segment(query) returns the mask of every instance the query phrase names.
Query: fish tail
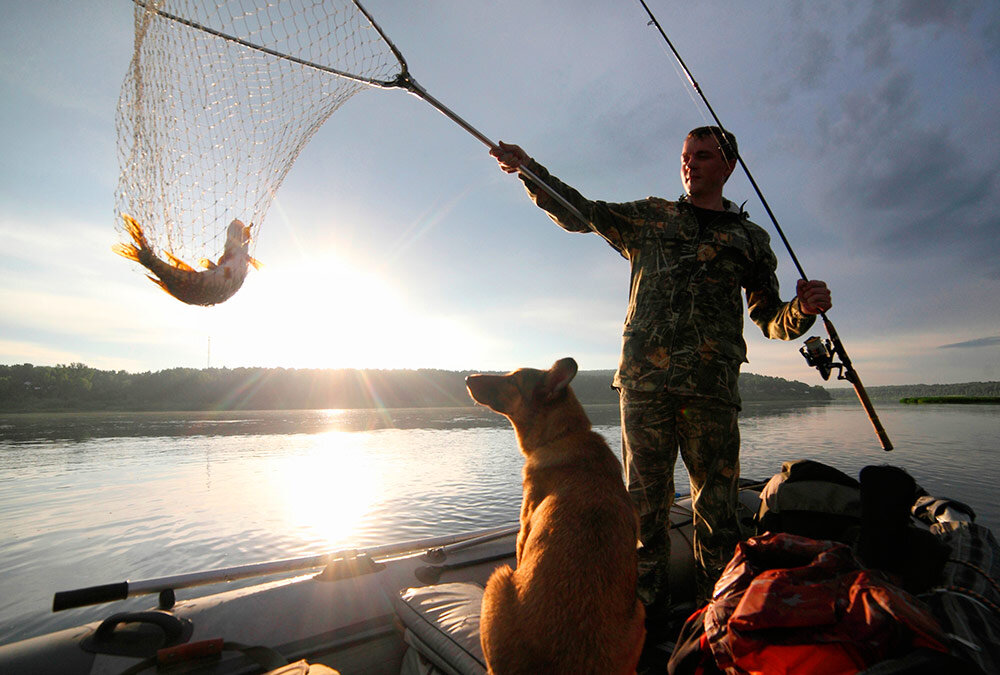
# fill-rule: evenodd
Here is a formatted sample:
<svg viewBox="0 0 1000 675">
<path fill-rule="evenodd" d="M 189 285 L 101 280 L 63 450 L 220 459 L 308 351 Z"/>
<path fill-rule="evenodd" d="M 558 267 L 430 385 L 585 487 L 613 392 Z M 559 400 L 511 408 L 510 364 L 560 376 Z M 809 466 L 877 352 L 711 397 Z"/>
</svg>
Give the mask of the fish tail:
<svg viewBox="0 0 1000 675">
<path fill-rule="evenodd" d="M 125 258 L 139 263 L 150 268 L 150 260 L 153 256 L 148 242 L 143 232 L 141 225 L 133 218 L 127 215 L 122 215 L 126 230 L 134 242 L 126 244 L 118 243 L 112 246 L 112 251 L 117 254 Z"/>
<path fill-rule="evenodd" d="M 141 226 L 135 219 L 127 215 L 123 215 L 126 230 L 132 238 L 137 246 L 141 250 L 149 250 L 150 247 L 146 239 Z"/>
<path fill-rule="evenodd" d="M 140 252 L 138 248 L 131 244 L 126 244 L 116 243 L 111 248 L 112 252 L 132 261 L 139 262 L 139 256 Z"/>
</svg>

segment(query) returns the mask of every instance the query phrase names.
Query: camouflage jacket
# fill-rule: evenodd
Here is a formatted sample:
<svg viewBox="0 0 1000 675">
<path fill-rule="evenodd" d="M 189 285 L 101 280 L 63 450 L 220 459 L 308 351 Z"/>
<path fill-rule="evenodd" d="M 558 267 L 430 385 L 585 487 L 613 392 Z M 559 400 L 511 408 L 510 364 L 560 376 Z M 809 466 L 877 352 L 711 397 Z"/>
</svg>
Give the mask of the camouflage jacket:
<svg viewBox="0 0 1000 675">
<path fill-rule="evenodd" d="M 781 302 L 775 270 L 777 265 L 768 234 L 735 205 L 725 200 L 726 209 L 701 232 L 693 206 L 682 199 L 674 202 L 654 197 L 622 204 L 588 200 L 532 160 L 528 168 L 588 218 L 585 224 L 530 180 L 522 177 L 530 196 L 559 226 L 571 232 L 596 232 L 631 263 L 630 296 L 623 331 L 622 350 L 614 386 L 641 391 L 666 391 L 680 395 L 708 397 L 739 405 L 738 377 L 741 364 L 746 361 L 741 288 L 745 289 L 749 315 L 768 338 L 789 340 L 799 337 L 812 326 L 816 317 L 802 313 L 797 300 Z"/>
</svg>

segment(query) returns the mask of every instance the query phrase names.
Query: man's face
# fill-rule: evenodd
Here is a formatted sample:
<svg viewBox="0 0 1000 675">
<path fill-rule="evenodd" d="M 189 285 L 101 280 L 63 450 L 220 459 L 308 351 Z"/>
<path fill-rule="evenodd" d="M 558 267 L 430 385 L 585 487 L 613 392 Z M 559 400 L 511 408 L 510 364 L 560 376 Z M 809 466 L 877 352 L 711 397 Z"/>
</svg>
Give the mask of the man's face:
<svg viewBox="0 0 1000 675">
<path fill-rule="evenodd" d="M 682 149 L 681 162 L 681 177 L 684 188 L 688 195 L 711 194 L 721 191 L 722 187 L 734 168 L 735 161 L 731 163 L 725 160 L 716 140 L 710 136 L 705 138 L 686 138 Z"/>
</svg>

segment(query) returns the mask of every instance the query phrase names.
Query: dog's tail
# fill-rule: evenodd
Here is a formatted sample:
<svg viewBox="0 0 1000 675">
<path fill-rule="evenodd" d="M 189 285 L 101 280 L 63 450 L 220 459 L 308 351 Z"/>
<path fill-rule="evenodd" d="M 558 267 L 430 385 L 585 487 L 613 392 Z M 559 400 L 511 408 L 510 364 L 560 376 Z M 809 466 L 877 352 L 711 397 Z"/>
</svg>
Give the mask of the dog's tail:
<svg viewBox="0 0 1000 675">
<path fill-rule="evenodd" d="M 646 639 L 645 618 L 645 608 L 639 600 L 636 600 L 636 608 L 629 633 L 629 638 L 626 644 L 631 644 L 631 649 L 628 654 L 628 659 L 623 662 L 623 668 L 619 671 L 619 675 L 635 675 L 638 669 L 639 663 Z"/>
<path fill-rule="evenodd" d="M 489 579 L 485 589 L 481 610 L 480 627 L 480 641 L 489 672 L 503 672 L 512 665 L 517 664 L 520 660 L 517 653 L 518 648 L 524 641 L 516 634 L 521 624 L 518 615 L 517 589 L 513 576 L 515 571 L 508 565 L 503 565 L 496 568 Z"/>
</svg>

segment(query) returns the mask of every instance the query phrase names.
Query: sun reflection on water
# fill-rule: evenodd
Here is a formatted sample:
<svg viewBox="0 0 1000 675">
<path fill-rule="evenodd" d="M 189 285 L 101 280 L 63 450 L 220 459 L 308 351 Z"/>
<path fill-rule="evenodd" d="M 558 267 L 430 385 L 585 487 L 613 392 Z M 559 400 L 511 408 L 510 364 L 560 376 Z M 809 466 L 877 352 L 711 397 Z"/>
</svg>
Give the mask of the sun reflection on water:
<svg viewBox="0 0 1000 675">
<path fill-rule="evenodd" d="M 377 468 L 355 433 L 340 431 L 332 431 L 308 436 L 307 444 L 299 452 L 283 461 L 279 469 L 281 473 L 279 482 L 283 487 L 288 522 L 293 529 L 300 531 L 303 537 L 331 547 L 342 546 L 354 539 L 362 519 L 371 509 L 382 488 L 382 480 Z"/>
</svg>

